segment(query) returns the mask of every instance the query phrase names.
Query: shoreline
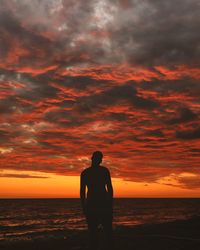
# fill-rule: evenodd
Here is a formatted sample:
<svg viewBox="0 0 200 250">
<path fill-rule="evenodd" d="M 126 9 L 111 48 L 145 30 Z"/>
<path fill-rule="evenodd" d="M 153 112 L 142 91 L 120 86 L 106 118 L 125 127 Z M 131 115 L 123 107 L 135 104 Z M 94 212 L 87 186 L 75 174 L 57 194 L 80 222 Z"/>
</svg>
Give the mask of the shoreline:
<svg viewBox="0 0 200 250">
<path fill-rule="evenodd" d="M 125 226 L 119 226 L 114 229 L 114 245 L 116 250 L 126 249 L 147 250 L 179 250 L 177 249 L 184 250 L 200 250 L 200 237 L 198 229 L 200 228 L 200 216 L 196 216 L 186 220 L 178 220 L 169 222 L 154 224 L 147 224 L 132 226 L 133 227 Z M 5 250 L 37 250 L 35 249 L 50 250 L 64 249 L 71 250 L 87 250 L 87 230 L 66 230 L 64 231 L 56 232 L 51 235 L 54 237 L 41 238 L 37 238 L 17 241 L 13 240 L 6 241 L 2 240 L 0 242 L 0 249 Z M 101 232 L 100 235 L 101 238 Z"/>
</svg>

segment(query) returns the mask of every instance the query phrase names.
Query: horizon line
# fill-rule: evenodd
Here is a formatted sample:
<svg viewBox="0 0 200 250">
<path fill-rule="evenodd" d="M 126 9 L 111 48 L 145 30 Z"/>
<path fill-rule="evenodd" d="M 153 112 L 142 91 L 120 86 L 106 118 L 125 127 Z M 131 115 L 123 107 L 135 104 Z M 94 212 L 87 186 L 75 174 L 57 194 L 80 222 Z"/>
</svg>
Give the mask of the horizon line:
<svg viewBox="0 0 200 250">
<path fill-rule="evenodd" d="M 122 197 L 113 197 L 113 199 L 200 199 L 200 197 L 179 197 L 181 196 L 177 197 L 128 197 L 124 196 Z M 11 199 L 28 199 L 26 200 L 31 199 L 80 199 L 80 197 L 0 197 L 0 200 Z"/>
</svg>

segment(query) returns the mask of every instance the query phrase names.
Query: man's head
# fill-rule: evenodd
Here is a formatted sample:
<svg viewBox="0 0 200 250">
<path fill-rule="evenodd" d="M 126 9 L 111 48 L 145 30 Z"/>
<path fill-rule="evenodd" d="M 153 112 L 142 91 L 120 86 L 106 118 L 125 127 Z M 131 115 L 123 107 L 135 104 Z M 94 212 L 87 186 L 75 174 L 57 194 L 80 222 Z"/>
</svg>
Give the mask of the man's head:
<svg viewBox="0 0 200 250">
<path fill-rule="evenodd" d="M 102 161 L 103 157 L 103 153 L 100 151 L 95 151 L 92 156 L 91 158 L 92 162 L 92 165 L 99 165 Z"/>
</svg>

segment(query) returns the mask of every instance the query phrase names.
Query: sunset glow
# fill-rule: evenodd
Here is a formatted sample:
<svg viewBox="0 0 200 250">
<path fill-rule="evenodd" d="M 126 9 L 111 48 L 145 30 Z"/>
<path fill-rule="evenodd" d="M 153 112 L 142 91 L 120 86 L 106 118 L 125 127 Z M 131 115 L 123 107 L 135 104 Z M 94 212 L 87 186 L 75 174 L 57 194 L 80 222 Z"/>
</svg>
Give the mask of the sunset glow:
<svg viewBox="0 0 200 250">
<path fill-rule="evenodd" d="M 128 1 L 118 1 L 44 0 L 40 1 L 22 0 L 2 0 L 0 11 L 0 132 L 0 198 L 39 197 L 79 197 L 79 176 L 81 171 L 90 165 L 90 158 L 93 151 L 100 150 L 104 153 L 103 166 L 109 167 L 113 180 L 115 197 L 200 197 L 200 65 L 199 61 L 200 55 L 199 45 L 200 35 L 198 31 L 200 22 L 199 13 L 199 2 L 195 0 L 187 1 L 183 0 L 181 5 L 171 1 Z"/>
<path fill-rule="evenodd" d="M 20 177 L 18 171 L 4 171 L 3 177 L 1 175 L 1 198 L 67 198 L 79 198 L 79 187 L 80 181 L 78 176 L 63 176 L 51 174 L 42 174 L 39 172 L 20 171 Z M 135 182 L 129 181 L 125 181 L 119 178 L 113 178 L 112 180 L 115 193 L 114 192 L 115 197 L 145 197 L 149 198 L 156 197 L 196 197 L 199 195 L 199 191 L 184 189 L 180 187 L 176 186 L 177 182 L 163 179 L 156 183 Z"/>
</svg>

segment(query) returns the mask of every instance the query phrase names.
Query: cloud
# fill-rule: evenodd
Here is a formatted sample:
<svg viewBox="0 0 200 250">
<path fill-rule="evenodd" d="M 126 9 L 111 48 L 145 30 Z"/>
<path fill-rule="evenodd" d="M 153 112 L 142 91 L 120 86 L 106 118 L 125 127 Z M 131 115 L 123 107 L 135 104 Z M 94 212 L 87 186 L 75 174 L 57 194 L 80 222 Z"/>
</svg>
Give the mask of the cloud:
<svg viewBox="0 0 200 250">
<path fill-rule="evenodd" d="M 159 129 L 154 129 L 156 130 L 148 130 L 146 133 L 147 137 L 149 134 L 149 136 L 158 137 L 164 137 L 164 136 L 163 132 Z"/>
<path fill-rule="evenodd" d="M 198 64 L 199 52 L 198 46 L 199 36 L 197 31 L 199 25 L 198 4 L 198 0 L 185 1 L 171 1 L 165 2 L 145 0 L 141 2 L 135 0 L 131 1 L 129 8 L 124 8 L 120 3 L 107 0 L 99 1 L 88 1 L 84 4 L 80 1 L 57 1 L 52 0 L 48 1 L 16 1 L 12 0 L 9 4 L 3 1 L 3 7 L 1 13 L 2 30 L 4 33 L 2 44 L 2 52 L 6 55 L 9 51 L 16 55 L 11 59 L 13 64 L 17 66 L 22 65 L 27 65 L 28 59 L 32 58 L 32 64 L 38 70 L 37 66 L 44 67 L 52 62 L 64 65 L 79 65 L 83 63 L 121 63 L 128 62 L 134 65 L 152 65 Z M 15 39 L 9 39 L 12 33 Z M 12 46 L 13 50 L 9 50 Z"/>
<path fill-rule="evenodd" d="M 8 132 L 4 130 L 0 130 L 0 142 L 3 143 L 8 141 L 10 137 L 9 132 Z"/>
<path fill-rule="evenodd" d="M 198 56 L 199 55 L 198 44 L 199 35 L 196 32 L 198 25 L 200 21 L 197 9 L 198 9 L 198 0 L 186 1 L 174 1 L 169 1 L 165 2 L 157 1 L 150 1 L 146 0 L 141 2 L 137 1 L 132 1 L 132 6 L 127 9 L 120 10 L 120 12 L 116 18 L 116 23 L 113 24 L 114 29 L 113 40 L 113 45 L 116 51 L 119 51 L 121 58 L 125 57 L 126 60 L 133 64 L 152 65 L 192 64 L 199 63 Z M 195 46 L 190 46 L 191 43 Z"/>
<path fill-rule="evenodd" d="M 177 131 L 176 133 L 176 137 L 184 140 L 190 140 L 199 139 L 200 137 L 200 128 L 198 128 L 191 130 L 192 129 L 187 130 Z"/>
<path fill-rule="evenodd" d="M 155 1 L 143 0 L 121 1 L 97 0 L 93 1 L 17 0 L 1 2 L 0 19 L 0 57 L 0 169 L 28 170 L 67 175 L 79 175 L 81 170 L 90 165 L 90 155 L 97 149 L 103 150 L 105 157 L 104 164 L 110 168 L 113 176 L 134 181 L 156 182 L 172 173 L 179 175 L 186 169 L 191 173 L 196 175 L 199 168 L 198 152 L 199 144 L 199 95 L 200 91 L 199 46 L 199 4 L 197 0 L 185 1 Z M 191 182 L 184 179 L 188 187 L 193 187 Z"/>
<path fill-rule="evenodd" d="M 137 95 L 137 91 L 136 90 L 133 86 L 132 84 L 126 84 L 122 86 L 117 86 L 99 94 L 91 95 L 86 97 L 80 98 L 80 102 L 85 103 L 83 104 L 90 108 L 93 113 L 95 109 L 102 108 L 105 106 L 110 106 L 117 103 L 118 104 L 125 102 L 126 102 L 135 107 L 143 109 L 153 109 L 159 107 L 159 103 L 155 100 L 148 98 L 144 98 Z M 81 105 L 80 107 L 80 111 L 84 111 L 81 109 Z"/>
<path fill-rule="evenodd" d="M 36 175 L 22 174 L 0 174 L 0 178 L 37 178 L 42 179 L 40 178 L 44 179 L 42 178 L 46 179 L 44 178 L 50 178 L 48 177 Z"/>
<path fill-rule="evenodd" d="M 190 176 L 179 178 L 179 180 L 178 180 L 180 184 L 180 186 L 182 186 L 187 189 L 199 189 L 200 187 L 200 176 L 198 175 L 194 176 Z"/>
<path fill-rule="evenodd" d="M 164 182 L 162 182 L 162 184 L 170 186 L 175 187 L 181 188 L 194 190 L 196 189 L 200 189 L 200 177 L 198 173 L 197 174 L 187 173 L 182 172 L 184 173 L 177 175 L 173 174 L 164 179 L 163 178 Z"/>
<path fill-rule="evenodd" d="M 174 124 L 188 122 L 194 120 L 198 118 L 197 114 L 191 111 L 191 110 L 187 108 L 183 108 L 178 112 L 180 113 L 173 118 L 169 120 L 169 121 L 170 124 Z"/>
</svg>

